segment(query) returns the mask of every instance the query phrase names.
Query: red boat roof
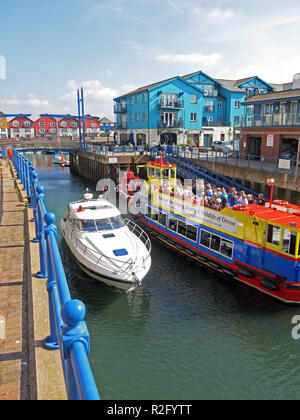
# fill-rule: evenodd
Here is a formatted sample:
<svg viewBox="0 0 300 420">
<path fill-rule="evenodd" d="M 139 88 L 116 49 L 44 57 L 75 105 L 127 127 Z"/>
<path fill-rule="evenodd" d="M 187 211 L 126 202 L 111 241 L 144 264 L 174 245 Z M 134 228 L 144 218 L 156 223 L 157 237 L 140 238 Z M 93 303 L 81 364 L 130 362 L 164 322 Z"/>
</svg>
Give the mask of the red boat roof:
<svg viewBox="0 0 300 420">
<path fill-rule="evenodd" d="M 170 166 L 174 168 L 176 168 L 176 165 L 167 163 L 168 162 L 164 162 L 163 159 L 162 154 L 160 158 L 160 159 L 156 161 L 148 161 L 147 164 L 148 165 L 164 168 L 169 168 Z"/>
<path fill-rule="evenodd" d="M 231 208 L 242 213 L 257 217 L 272 223 L 280 224 L 289 227 L 300 229 L 300 214 L 290 213 L 283 211 L 271 208 L 260 206 L 256 204 L 250 204 L 241 208 L 238 206 Z M 290 226 L 292 222 L 295 226 Z"/>
</svg>

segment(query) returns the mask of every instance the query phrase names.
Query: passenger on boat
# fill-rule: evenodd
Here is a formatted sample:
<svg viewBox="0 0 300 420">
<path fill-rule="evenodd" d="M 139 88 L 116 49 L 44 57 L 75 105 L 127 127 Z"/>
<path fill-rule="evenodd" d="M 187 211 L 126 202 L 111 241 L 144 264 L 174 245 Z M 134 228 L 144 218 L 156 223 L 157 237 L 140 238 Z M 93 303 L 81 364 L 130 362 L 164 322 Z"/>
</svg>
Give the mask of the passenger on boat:
<svg viewBox="0 0 300 420">
<path fill-rule="evenodd" d="M 261 206 L 265 206 L 265 201 L 263 196 L 264 195 L 260 193 L 256 201 L 256 205 L 257 204 Z"/>
<path fill-rule="evenodd" d="M 248 205 L 248 202 L 247 197 L 244 191 L 242 191 L 240 196 L 238 200 L 238 204 L 243 205 Z"/>
</svg>

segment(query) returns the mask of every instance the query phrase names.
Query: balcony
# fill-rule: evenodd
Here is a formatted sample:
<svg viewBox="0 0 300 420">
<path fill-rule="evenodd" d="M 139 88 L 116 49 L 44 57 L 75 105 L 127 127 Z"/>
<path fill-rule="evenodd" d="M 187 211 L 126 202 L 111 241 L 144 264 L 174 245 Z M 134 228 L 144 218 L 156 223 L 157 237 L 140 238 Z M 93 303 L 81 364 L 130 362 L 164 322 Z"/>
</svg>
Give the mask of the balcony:
<svg viewBox="0 0 300 420">
<path fill-rule="evenodd" d="M 208 113 L 214 113 L 215 109 L 215 107 L 213 106 L 205 106 L 205 112 Z"/>
<path fill-rule="evenodd" d="M 242 127 L 245 128 L 268 127 L 300 127 L 300 113 L 280 113 L 282 114 L 258 115 L 254 114 L 253 116 L 243 116 Z"/>
<path fill-rule="evenodd" d="M 127 104 L 125 103 L 118 103 L 114 105 L 114 113 L 117 114 L 126 113 L 127 111 Z"/>
<path fill-rule="evenodd" d="M 121 130 L 123 129 L 127 129 L 127 122 L 117 122 L 117 129 Z"/>
<path fill-rule="evenodd" d="M 228 121 L 220 121 L 216 122 L 212 121 L 208 121 L 203 119 L 202 124 L 203 127 L 230 127 L 231 125 L 232 124 Z"/>
<path fill-rule="evenodd" d="M 183 128 L 183 120 L 177 120 L 179 121 L 167 122 L 159 121 L 158 124 L 158 128 L 161 129 L 174 129 Z"/>
<path fill-rule="evenodd" d="M 204 88 L 204 95 L 202 96 L 207 97 L 217 97 L 218 95 L 218 90 L 205 90 Z"/>
<path fill-rule="evenodd" d="M 157 107 L 159 110 L 164 109 L 183 109 L 184 107 L 184 100 L 170 100 L 162 99 L 157 102 Z"/>
</svg>

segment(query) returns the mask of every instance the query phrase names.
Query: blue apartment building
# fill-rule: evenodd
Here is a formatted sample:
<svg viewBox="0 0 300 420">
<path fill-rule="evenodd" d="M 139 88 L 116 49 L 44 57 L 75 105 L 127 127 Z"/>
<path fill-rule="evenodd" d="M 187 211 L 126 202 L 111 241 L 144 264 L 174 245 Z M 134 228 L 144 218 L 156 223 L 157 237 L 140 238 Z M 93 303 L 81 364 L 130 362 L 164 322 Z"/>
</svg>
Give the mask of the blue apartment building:
<svg viewBox="0 0 300 420">
<path fill-rule="evenodd" d="M 197 146 L 210 147 L 213 141 L 229 141 L 240 137 L 242 120 L 245 110 L 244 102 L 251 97 L 276 91 L 290 88 L 290 84 L 282 85 L 270 84 L 255 76 L 237 80 L 215 79 L 201 71 L 183 76 L 178 76 L 151 84 L 140 88 L 114 99 L 114 112 L 116 116 L 117 135 L 119 144 L 153 144 L 153 142 L 162 144 L 177 145 L 192 144 Z"/>
</svg>

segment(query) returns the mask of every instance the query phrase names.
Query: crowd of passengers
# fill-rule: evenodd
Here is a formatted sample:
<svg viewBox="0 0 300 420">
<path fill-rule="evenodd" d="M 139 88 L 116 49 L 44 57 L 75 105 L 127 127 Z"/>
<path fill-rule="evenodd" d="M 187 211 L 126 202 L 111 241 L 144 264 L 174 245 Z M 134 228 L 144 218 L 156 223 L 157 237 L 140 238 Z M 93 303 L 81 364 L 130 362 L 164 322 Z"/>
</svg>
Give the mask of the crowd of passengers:
<svg viewBox="0 0 300 420">
<path fill-rule="evenodd" d="M 251 194 L 247 194 L 243 191 L 239 191 L 234 187 L 228 190 L 209 184 L 203 186 L 193 183 L 192 188 L 183 188 L 180 184 L 171 190 L 171 195 L 177 198 L 181 198 L 186 201 L 219 211 L 225 208 L 232 207 L 239 205 L 257 204 L 265 207 L 265 201 L 262 193 L 255 197 Z"/>
</svg>

